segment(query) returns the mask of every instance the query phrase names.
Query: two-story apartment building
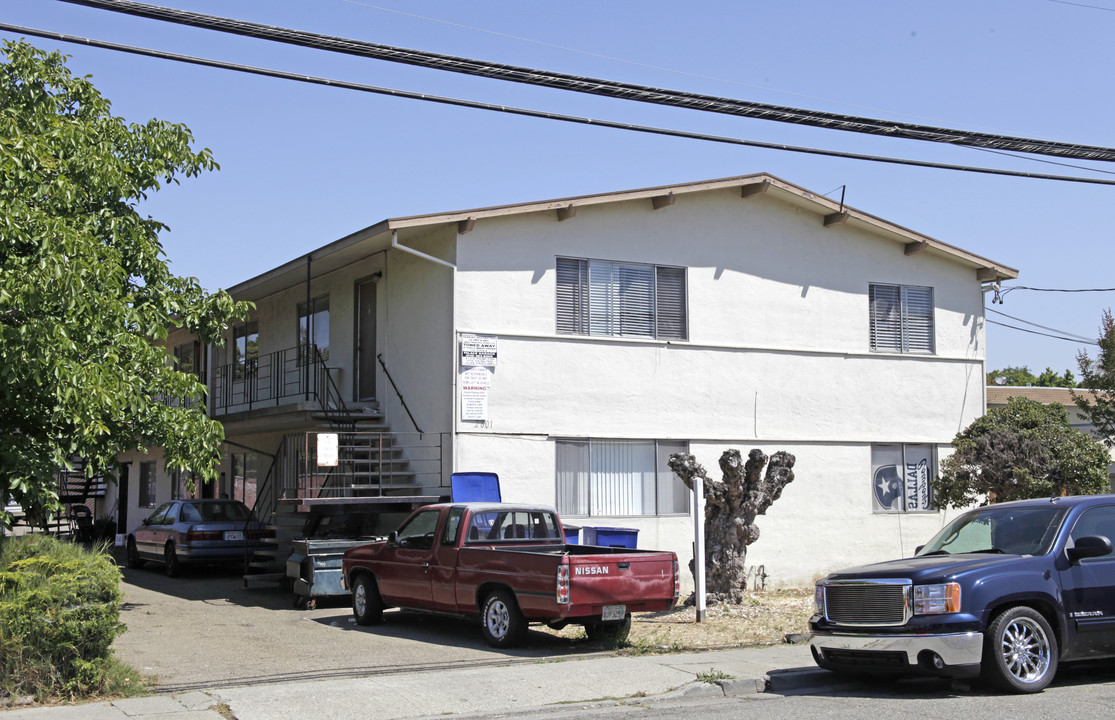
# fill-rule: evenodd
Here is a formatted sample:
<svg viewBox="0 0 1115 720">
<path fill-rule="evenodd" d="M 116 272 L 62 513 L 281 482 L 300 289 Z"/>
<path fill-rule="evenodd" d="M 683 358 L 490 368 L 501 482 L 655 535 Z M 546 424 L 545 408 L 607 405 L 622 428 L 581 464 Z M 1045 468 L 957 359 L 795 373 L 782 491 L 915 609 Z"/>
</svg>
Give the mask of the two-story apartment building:
<svg viewBox="0 0 1115 720">
<path fill-rule="evenodd" d="M 355 499 L 378 494 L 444 495 L 452 470 L 498 472 L 504 500 L 553 503 L 573 525 L 636 528 L 640 546 L 675 550 L 682 559 L 693 557 L 690 497 L 665 464 L 670 452 L 691 451 L 713 474 L 724 449 L 788 450 L 797 457 L 796 478 L 759 524 L 763 535 L 748 557 L 776 583 L 804 583 L 848 559 L 867 560 L 911 552 L 944 522 L 928 503 L 928 482 L 954 434 L 985 411 L 983 287 L 1018 275 L 1015 270 L 764 174 L 382 221 L 229 289 L 234 298 L 256 302 L 255 315 L 231 332 L 224 348 L 200 348 L 189 338 L 172 336 L 170 346 L 210 378 L 210 412 L 224 422 L 228 441 L 220 481 L 202 491 L 263 502 L 276 493 L 294 504 L 321 494 Z M 118 506 L 133 526 L 152 505 L 182 491 L 154 453 L 130 456 Z M 342 430 L 341 448 L 363 446 L 335 469 L 319 467 L 312 432 Z"/>
</svg>

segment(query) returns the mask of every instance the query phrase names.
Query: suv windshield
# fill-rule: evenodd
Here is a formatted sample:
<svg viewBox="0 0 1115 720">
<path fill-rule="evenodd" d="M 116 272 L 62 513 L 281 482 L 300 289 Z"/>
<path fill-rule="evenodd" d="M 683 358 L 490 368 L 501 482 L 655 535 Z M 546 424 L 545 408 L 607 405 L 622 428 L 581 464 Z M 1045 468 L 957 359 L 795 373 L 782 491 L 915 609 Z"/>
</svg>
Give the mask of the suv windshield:
<svg viewBox="0 0 1115 720">
<path fill-rule="evenodd" d="M 1051 505 L 1035 507 L 990 506 L 966 513 L 958 517 L 938 532 L 916 555 L 974 553 L 978 552 L 1029 555 L 1039 555 L 1048 552 L 1067 512 L 1065 508 Z"/>
</svg>

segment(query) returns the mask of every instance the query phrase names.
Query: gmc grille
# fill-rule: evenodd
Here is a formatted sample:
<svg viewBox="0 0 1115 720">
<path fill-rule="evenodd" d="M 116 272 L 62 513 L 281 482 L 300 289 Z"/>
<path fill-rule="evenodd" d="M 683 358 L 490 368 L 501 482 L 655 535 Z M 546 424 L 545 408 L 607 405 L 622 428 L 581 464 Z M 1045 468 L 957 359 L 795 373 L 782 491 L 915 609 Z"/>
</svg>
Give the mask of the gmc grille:
<svg viewBox="0 0 1115 720">
<path fill-rule="evenodd" d="M 910 595 L 911 581 L 906 579 L 890 580 L 869 580 L 841 581 L 825 585 L 825 613 L 828 620 L 834 624 L 856 626 L 902 626 L 909 620 L 911 612 Z"/>
</svg>

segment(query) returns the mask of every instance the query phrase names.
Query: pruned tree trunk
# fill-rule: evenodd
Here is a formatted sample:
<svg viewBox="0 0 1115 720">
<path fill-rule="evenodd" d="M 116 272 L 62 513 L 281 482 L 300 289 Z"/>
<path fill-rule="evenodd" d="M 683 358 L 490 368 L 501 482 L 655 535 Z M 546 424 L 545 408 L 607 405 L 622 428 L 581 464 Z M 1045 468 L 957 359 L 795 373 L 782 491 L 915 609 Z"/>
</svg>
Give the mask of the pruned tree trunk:
<svg viewBox="0 0 1115 720">
<path fill-rule="evenodd" d="M 746 558 L 748 546 L 759 538 L 759 529 L 755 524 L 756 517 L 765 513 L 772 503 L 779 498 L 784 487 L 794 479 L 793 467 L 796 460 L 792 454 L 780 450 L 769 458 L 758 449 L 751 450 L 745 463 L 738 449 L 723 452 L 719 462 L 723 477 L 720 481 L 709 478 L 705 469 L 692 455 L 680 453 L 671 455 L 668 465 L 691 490 L 696 477 L 702 477 L 705 503 L 705 567 L 707 600 L 709 604 L 726 603 L 739 604 L 744 598 L 746 587 Z"/>
</svg>

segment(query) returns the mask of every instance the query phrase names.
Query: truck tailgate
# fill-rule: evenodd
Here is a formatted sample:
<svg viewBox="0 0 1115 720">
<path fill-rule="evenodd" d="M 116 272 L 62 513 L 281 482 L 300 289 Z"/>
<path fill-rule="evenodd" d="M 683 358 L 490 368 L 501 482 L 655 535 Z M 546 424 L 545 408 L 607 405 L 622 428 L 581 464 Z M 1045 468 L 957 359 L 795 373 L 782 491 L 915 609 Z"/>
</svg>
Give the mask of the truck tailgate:
<svg viewBox="0 0 1115 720">
<path fill-rule="evenodd" d="M 569 555 L 571 615 L 598 614 L 603 605 L 626 604 L 628 612 L 662 610 L 672 606 L 675 599 L 675 561 L 672 553 L 621 552 L 612 554 Z"/>
</svg>

